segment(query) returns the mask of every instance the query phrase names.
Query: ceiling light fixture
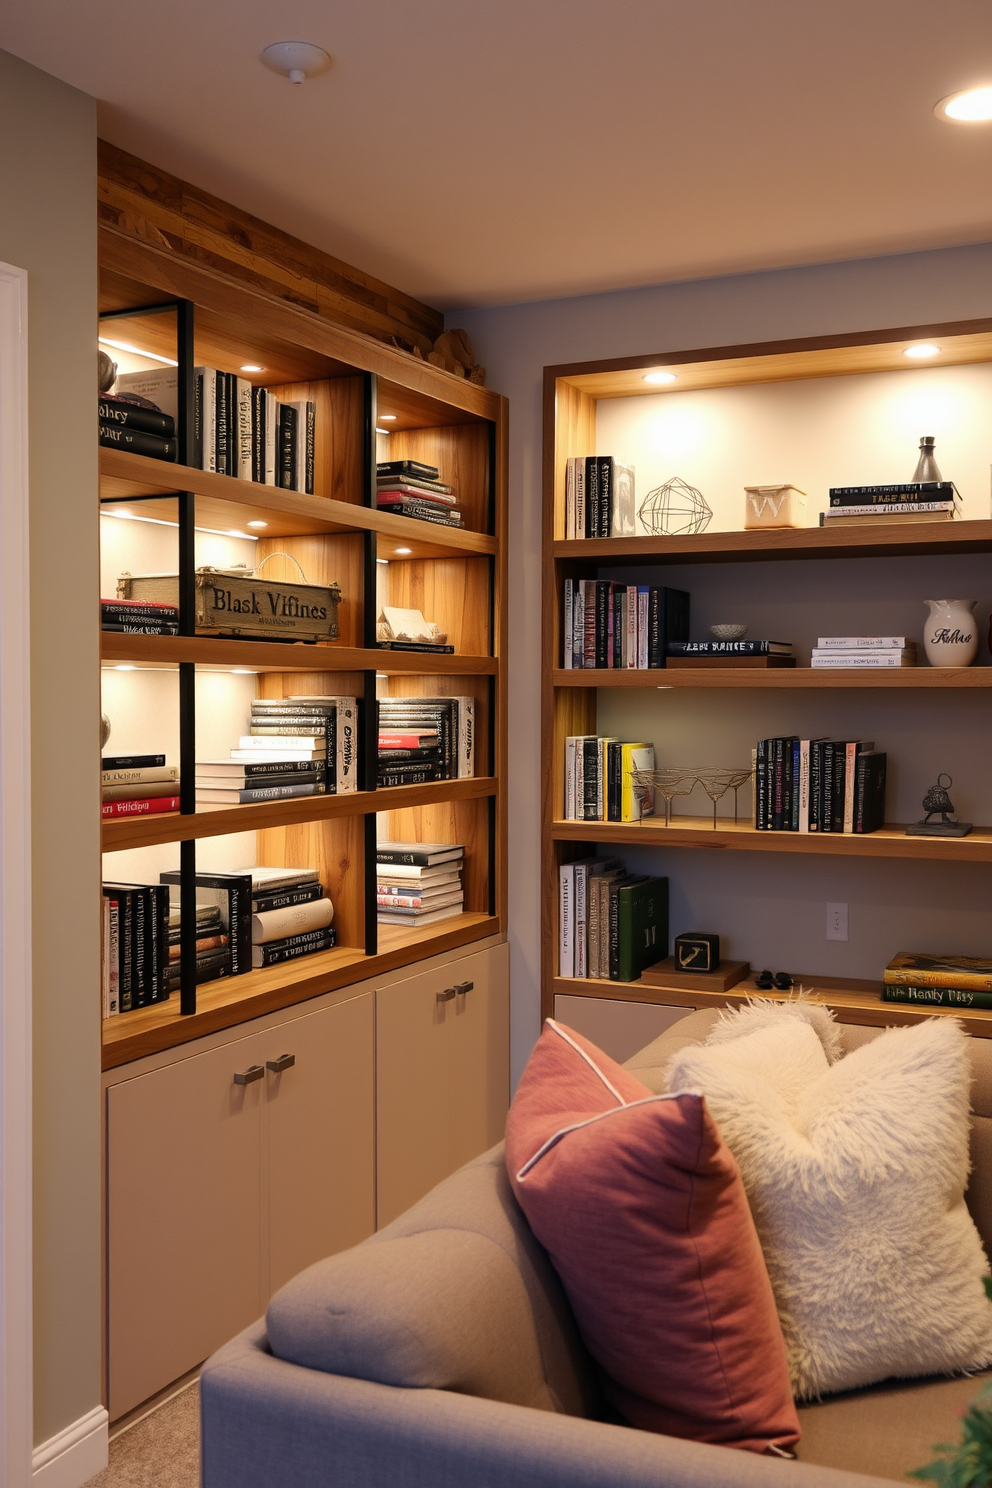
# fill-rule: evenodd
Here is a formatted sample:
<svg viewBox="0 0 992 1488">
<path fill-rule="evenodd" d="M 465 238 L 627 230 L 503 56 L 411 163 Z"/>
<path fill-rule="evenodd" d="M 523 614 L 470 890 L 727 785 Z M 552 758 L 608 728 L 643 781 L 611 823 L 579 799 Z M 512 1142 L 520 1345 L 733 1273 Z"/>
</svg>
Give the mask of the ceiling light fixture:
<svg viewBox="0 0 992 1488">
<path fill-rule="evenodd" d="M 666 371 L 655 371 L 644 375 L 643 379 L 647 384 L 658 385 L 671 383 L 677 380 L 676 374 Z"/>
<path fill-rule="evenodd" d="M 955 93 L 939 101 L 934 107 L 934 112 L 938 118 L 957 123 L 982 123 L 992 121 L 992 85 L 985 84 Z"/>
<path fill-rule="evenodd" d="M 376 433 L 382 435 L 388 435 L 391 431 L 381 428 L 377 426 L 375 430 Z"/>
<path fill-rule="evenodd" d="M 260 520 L 252 520 L 247 523 L 248 527 L 262 529 L 267 528 L 268 524 L 266 521 Z"/>
<path fill-rule="evenodd" d="M 412 554 L 412 549 L 408 547 L 400 547 L 395 550 L 396 554 L 405 556 Z"/>
<path fill-rule="evenodd" d="M 123 671 L 131 671 L 135 670 L 135 666 L 128 664 L 118 664 L 112 669 Z"/>
<path fill-rule="evenodd" d="M 266 67 L 289 78 L 290 82 L 298 87 L 307 79 L 325 72 L 331 65 L 331 57 L 324 49 L 306 42 L 293 41 L 272 43 L 261 52 L 261 60 Z"/>
<path fill-rule="evenodd" d="M 264 371 L 264 367 L 258 364 L 245 364 L 240 367 L 239 371 L 250 373 L 256 373 Z"/>
<path fill-rule="evenodd" d="M 397 415 L 380 414 L 379 417 L 382 422 L 396 421 Z"/>
<path fill-rule="evenodd" d="M 903 355 L 909 358 L 916 359 L 926 359 L 938 355 L 942 349 L 938 346 L 930 343 L 919 343 L 904 349 Z"/>
<path fill-rule="evenodd" d="M 241 668 L 231 668 L 231 675 L 257 675 L 254 669 L 239 667 Z"/>
<path fill-rule="evenodd" d="M 97 341 L 99 345 L 109 347 L 116 350 L 135 355 L 169 366 L 179 366 L 176 360 L 153 353 L 127 343 L 100 337 Z"/>
</svg>

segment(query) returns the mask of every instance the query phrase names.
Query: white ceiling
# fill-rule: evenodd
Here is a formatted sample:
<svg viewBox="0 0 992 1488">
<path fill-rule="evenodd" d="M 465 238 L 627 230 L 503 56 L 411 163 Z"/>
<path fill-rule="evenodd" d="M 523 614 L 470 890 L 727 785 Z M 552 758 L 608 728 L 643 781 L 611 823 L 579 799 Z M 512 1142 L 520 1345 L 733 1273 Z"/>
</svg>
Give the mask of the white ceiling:
<svg viewBox="0 0 992 1488">
<path fill-rule="evenodd" d="M 129 0 L 32 0 L 3 8 L 0 45 L 100 99 L 100 132 L 112 141 L 441 308 L 518 301 L 798 263 L 992 239 L 992 126 L 956 127 L 933 118 L 932 104 L 954 90 L 992 79 L 992 5 L 986 0 L 480 0 L 282 0 Z M 257 54 L 273 40 L 312 40 L 333 54 L 332 70 L 298 88 L 261 67 Z"/>
</svg>

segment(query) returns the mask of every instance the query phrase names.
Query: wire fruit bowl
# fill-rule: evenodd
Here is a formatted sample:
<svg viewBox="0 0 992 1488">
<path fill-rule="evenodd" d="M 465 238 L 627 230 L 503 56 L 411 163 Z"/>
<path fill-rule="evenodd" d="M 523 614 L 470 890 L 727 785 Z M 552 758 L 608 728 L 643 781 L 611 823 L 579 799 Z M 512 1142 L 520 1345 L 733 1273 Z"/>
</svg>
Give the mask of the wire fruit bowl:
<svg viewBox="0 0 992 1488">
<path fill-rule="evenodd" d="M 648 769 L 634 768 L 631 773 L 638 792 L 656 791 L 661 793 L 665 801 L 665 825 L 670 827 L 672 802 L 677 797 L 690 795 L 696 785 L 702 785 L 713 805 L 713 829 L 717 830 L 717 803 L 730 790 L 734 790 L 734 823 L 738 822 L 738 793 L 741 786 L 752 780 L 752 768 L 690 768 L 672 765 Z"/>
</svg>

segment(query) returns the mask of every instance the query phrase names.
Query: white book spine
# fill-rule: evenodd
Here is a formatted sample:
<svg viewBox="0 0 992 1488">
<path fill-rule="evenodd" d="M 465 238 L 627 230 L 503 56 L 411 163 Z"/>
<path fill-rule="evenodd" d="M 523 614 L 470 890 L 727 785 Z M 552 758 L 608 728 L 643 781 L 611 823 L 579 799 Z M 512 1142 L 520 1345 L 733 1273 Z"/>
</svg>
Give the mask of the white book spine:
<svg viewBox="0 0 992 1488">
<path fill-rule="evenodd" d="M 625 625 L 626 629 L 625 664 L 626 669 L 636 669 L 638 665 L 638 612 L 639 604 L 637 586 L 631 585 L 626 587 Z"/>
<path fill-rule="evenodd" d="M 588 865 L 575 865 L 574 870 L 574 894 L 573 975 L 580 978 L 586 978 L 588 974 L 587 954 L 588 944 L 586 933 L 589 874 Z"/>
<path fill-rule="evenodd" d="M 648 661 L 649 602 L 649 592 L 638 590 L 637 627 L 638 640 L 637 651 L 637 669 L 647 669 Z"/>
<path fill-rule="evenodd" d="M 238 377 L 237 382 L 236 438 L 236 446 L 238 453 L 238 474 L 240 479 L 251 480 L 252 476 L 252 384 L 246 379 Z"/>
<path fill-rule="evenodd" d="M 931 501 L 867 504 L 852 506 L 838 506 L 830 508 L 824 515 L 828 522 L 844 516 L 856 516 L 922 513 L 938 513 L 956 510 L 956 503 L 952 500 L 947 501 Z"/>
<path fill-rule="evenodd" d="M 563 668 L 570 670 L 573 666 L 573 641 L 572 637 L 573 615 L 574 581 L 570 577 L 564 582 L 562 638 L 562 660 Z"/>
<path fill-rule="evenodd" d="M 575 493 L 575 538 L 584 538 L 586 530 L 586 516 L 585 461 L 583 457 L 575 457 L 574 477 Z"/>
<path fill-rule="evenodd" d="M 843 657 L 825 657 L 813 655 L 811 664 L 813 669 L 829 668 L 844 669 L 898 668 L 904 665 L 903 654 L 899 652 L 886 653 L 882 652 L 876 654 L 854 655 Z"/>
<path fill-rule="evenodd" d="M 573 904 L 574 870 L 571 864 L 563 864 L 559 870 L 559 975 L 564 978 L 571 978 L 574 973 L 574 947 Z"/>
<path fill-rule="evenodd" d="M 586 819 L 585 793 L 585 751 L 583 737 L 579 736 L 576 740 L 575 751 L 575 818 L 581 820 Z"/>
<path fill-rule="evenodd" d="M 565 785 L 564 820 L 576 820 L 576 741 L 574 735 L 566 738 L 565 751 Z"/>
<path fill-rule="evenodd" d="M 802 739 L 799 745 L 799 787 L 798 832 L 809 834 L 810 783 L 810 740 Z"/>
<path fill-rule="evenodd" d="M 565 490 L 564 534 L 566 540 L 572 540 L 575 535 L 575 461 L 572 456 L 566 459 Z"/>
<path fill-rule="evenodd" d="M 757 749 L 752 747 L 751 754 L 751 827 L 757 830 Z M 807 831 L 808 829 L 808 812 L 807 814 Z"/>
<path fill-rule="evenodd" d="M 605 764 L 607 746 L 608 740 L 604 737 L 599 737 L 597 741 L 596 759 L 597 763 L 596 790 L 596 814 L 595 819 L 601 821 L 605 819 L 604 785 L 606 773 Z"/>
<path fill-rule="evenodd" d="M 474 696 L 460 696 L 455 699 L 457 706 L 457 725 L 458 729 L 457 746 L 458 778 L 473 778 L 475 773 L 476 700 Z"/>
<path fill-rule="evenodd" d="M 900 650 L 916 646 L 914 641 L 906 637 L 822 637 L 817 639 L 817 649 L 857 650 L 867 648 L 878 650 Z"/>
<path fill-rule="evenodd" d="M 206 471 L 216 472 L 216 369 L 203 366 L 195 369 L 196 375 L 202 379 L 201 402 L 201 439 L 202 443 L 201 468 Z"/>
<path fill-rule="evenodd" d="M 336 700 L 336 794 L 356 793 L 358 788 L 358 745 L 357 722 L 357 700 L 351 696 Z"/>
<path fill-rule="evenodd" d="M 278 438 L 278 401 L 273 393 L 266 389 L 265 396 L 265 415 L 264 424 L 265 434 L 264 457 L 264 484 L 276 485 L 276 453 Z"/>
</svg>

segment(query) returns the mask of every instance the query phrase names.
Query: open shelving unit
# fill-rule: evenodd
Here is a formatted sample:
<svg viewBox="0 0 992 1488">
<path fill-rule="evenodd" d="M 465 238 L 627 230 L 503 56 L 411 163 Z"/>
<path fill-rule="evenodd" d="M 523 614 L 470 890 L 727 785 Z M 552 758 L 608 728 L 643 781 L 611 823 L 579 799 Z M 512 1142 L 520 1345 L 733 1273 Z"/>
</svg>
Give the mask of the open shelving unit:
<svg viewBox="0 0 992 1488">
<path fill-rule="evenodd" d="M 143 545 L 130 571 L 148 572 L 148 551 L 167 553 L 156 568 L 180 574 L 180 636 L 101 633 L 103 668 L 141 673 L 145 689 L 160 684 L 143 724 L 148 752 L 159 727 L 177 741 L 168 761 L 180 764 L 180 812 L 104 821 L 103 852 L 146 855 L 104 862 L 104 878 L 155 882 L 166 853 L 191 887 L 200 856 L 238 835 L 239 849 L 270 865 L 317 868 L 335 906 L 336 947 L 280 965 L 195 986 L 191 974 L 170 1000 L 103 1020 L 104 1068 L 110 1068 L 368 978 L 505 932 L 505 569 L 507 409 L 505 399 L 379 342 L 222 278 L 203 265 L 118 233 L 101 232 L 101 334 L 145 357 L 179 364 L 179 456 L 192 452 L 192 367 L 203 364 L 247 377 L 283 399 L 308 398 L 316 403 L 315 482 L 312 496 L 113 449 L 100 449 L 100 517 L 126 519 L 112 534 L 115 555 L 141 527 Z M 229 710 L 230 745 L 246 730 L 246 686 L 267 699 L 310 693 L 355 695 L 360 701 L 360 767 L 358 792 L 231 807 L 196 807 L 194 784 L 198 718 L 222 731 Z M 339 637 L 318 645 L 196 635 L 191 578 L 207 543 L 253 552 L 273 579 L 296 579 L 295 559 L 311 584 L 340 583 Z M 378 790 L 375 721 L 377 695 L 473 695 L 477 704 L 474 777 Z M 464 913 L 421 928 L 377 924 L 374 849 L 383 813 L 389 838 L 464 842 Z M 376 458 L 411 458 L 439 465 L 458 495 L 465 527 L 448 527 L 380 512 L 375 505 Z M 375 624 L 381 602 L 420 608 L 447 633 L 455 654 L 400 653 L 376 647 Z M 236 675 L 240 693 L 218 691 L 204 705 L 197 690 Z M 196 934 L 189 916 L 182 926 L 187 968 Z M 123 717 L 128 679 L 114 681 Z"/>
<path fill-rule="evenodd" d="M 972 668 L 929 667 L 922 652 L 917 667 L 878 671 L 814 670 L 800 654 L 793 668 L 568 669 L 561 666 L 564 580 L 612 577 L 626 583 L 660 582 L 691 590 L 700 581 L 710 602 L 739 565 L 772 565 L 747 571 L 800 597 L 804 573 L 816 600 L 829 593 L 829 572 L 867 559 L 866 578 L 886 565 L 910 563 L 915 585 L 926 564 L 939 559 L 946 577 L 949 561 L 992 554 L 992 523 L 973 500 L 962 521 L 913 525 L 735 531 L 726 507 L 714 516 L 713 529 L 694 534 L 565 540 L 565 470 L 568 457 L 607 453 L 631 459 L 627 446 L 617 448 L 617 428 L 635 428 L 635 413 L 617 413 L 619 399 L 634 408 L 641 397 L 670 398 L 675 394 L 741 389 L 753 400 L 777 385 L 913 371 L 901 354 L 911 341 L 939 341 L 941 367 L 963 368 L 992 363 L 992 321 L 980 321 L 851 335 L 548 367 L 545 371 L 542 695 L 542 1012 L 551 1017 L 556 995 L 694 1007 L 737 1005 L 755 991 L 752 978 L 726 994 L 558 975 L 558 868 L 563 862 L 629 847 L 667 852 L 666 866 L 740 854 L 741 873 L 781 855 L 799 876 L 817 861 L 876 864 L 878 873 L 893 871 L 884 864 L 985 865 L 992 863 L 992 826 L 978 826 L 965 838 L 909 838 L 898 820 L 866 836 L 757 831 L 743 790 L 741 817 L 675 814 L 667 827 L 663 815 L 625 824 L 564 819 L 564 741 L 568 735 L 595 733 L 650 740 L 646 722 L 667 697 L 698 703 L 710 734 L 694 741 L 707 764 L 730 763 L 707 755 L 718 720 L 752 719 L 757 699 L 816 709 L 832 700 L 848 709 L 872 709 L 873 725 L 888 710 L 916 706 L 926 711 L 932 699 L 975 710 L 976 728 L 989 729 L 992 670 L 986 651 Z M 907 1023 L 943 1010 L 881 1003 L 881 981 L 793 973 L 812 996 L 837 1009 L 845 1020 L 876 1025 Z M 971 1033 L 992 1037 L 992 1012 L 958 1011 Z M 643 381 L 647 372 L 661 368 L 677 373 L 677 382 L 663 394 Z M 758 404 L 739 404 L 735 438 Z M 637 507 L 650 485 L 637 458 Z M 908 784 L 901 790 L 902 822 L 911 821 Z M 828 634 L 850 633 L 852 627 L 837 617 Z M 740 619 L 731 604 L 712 621 Z M 698 870 L 693 908 L 705 902 Z M 972 588 L 977 570 L 972 565 L 961 587 Z M 743 518 L 743 482 L 740 477 L 739 514 Z M 676 923 L 675 933 L 699 926 Z M 742 594 L 743 578 L 728 592 Z M 697 622 L 692 635 L 706 636 Z"/>
</svg>

